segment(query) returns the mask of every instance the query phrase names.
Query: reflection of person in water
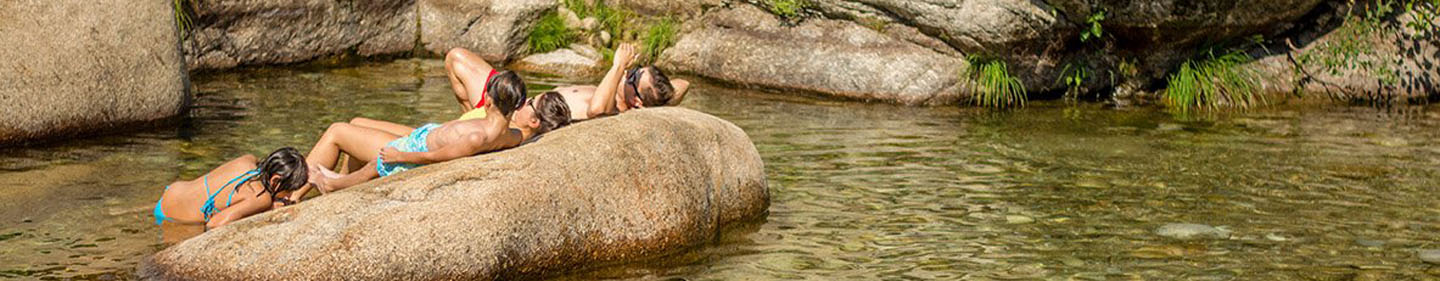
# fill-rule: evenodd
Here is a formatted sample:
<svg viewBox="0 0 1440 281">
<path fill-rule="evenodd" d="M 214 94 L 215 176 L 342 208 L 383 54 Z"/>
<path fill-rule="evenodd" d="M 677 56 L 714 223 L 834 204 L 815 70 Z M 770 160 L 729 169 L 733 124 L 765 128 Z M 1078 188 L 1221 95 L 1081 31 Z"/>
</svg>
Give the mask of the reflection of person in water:
<svg viewBox="0 0 1440 281">
<path fill-rule="evenodd" d="M 184 224 L 202 224 L 209 228 L 217 228 L 240 219 L 291 203 L 287 198 L 295 190 L 307 185 L 319 183 L 318 171 L 308 166 L 303 156 L 294 148 L 286 147 L 275 151 L 258 163 L 253 155 L 245 155 L 225 163 L 199 178 L 187 181 L 177 181 L 167 186 L 153 211 L 158 226 L 166 222 Z"/>
</svg>

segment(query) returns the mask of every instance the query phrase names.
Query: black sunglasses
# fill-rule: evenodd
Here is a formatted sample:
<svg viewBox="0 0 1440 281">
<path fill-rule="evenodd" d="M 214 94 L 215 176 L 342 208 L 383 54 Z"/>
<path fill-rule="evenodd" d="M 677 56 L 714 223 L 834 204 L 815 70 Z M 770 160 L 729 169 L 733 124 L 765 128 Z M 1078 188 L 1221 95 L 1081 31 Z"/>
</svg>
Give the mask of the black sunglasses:
<svg viewBox="0 0 1440 281">
<path fill-rule="evenodd" d="M 626 71 L 626 81 L 625 85 L 631 93 L 633 93 L 634 97 L 641 100 L 643 105 L 643 99 L 638 92 L 638 81 L 640 78 L 640 67 L 636 67 Z"/>
</svg>

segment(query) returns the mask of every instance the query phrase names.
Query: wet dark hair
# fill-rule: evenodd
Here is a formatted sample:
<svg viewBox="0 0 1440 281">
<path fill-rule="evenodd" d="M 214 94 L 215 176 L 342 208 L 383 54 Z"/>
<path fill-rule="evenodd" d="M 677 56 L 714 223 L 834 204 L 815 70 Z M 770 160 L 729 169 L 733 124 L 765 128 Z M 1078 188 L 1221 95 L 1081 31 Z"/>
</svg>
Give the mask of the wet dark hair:
<svg viewBox="0 0 1440 281">
<path fill-rule="evenodd" d="M 571 112 L 568 104 L 561 93 L 553 91 L 547 91 L 534 98 L 540 102 L 534 109 L 536 115 L 540 122 L 540 126 L 536 130 L 536 135 L 540 135 L 571 124 Z"/>
<path fill-rule="evenodd" d="M 488 97 L 501 112 L 505 116 L 511 116 L 511 114 L 522 106 L 528 93 L 522 79 L 515 72 L 506 70 L 498 72 L 486 85 L 485 90 Z"/>
<path fill-rule="evenodd" d="M 658 67 L 652 65 L 639 68 L 642 70 L 648 68 L 653 80 L 652 90 L 648 93 L 636 93 L 641 95 L 642 104 L 646 107 L 666 106 L 674 96 L 674 89 L 668 78 Z"/>
<path fill-rule="evenodd" d="M 304 155 L 292 147 L 283 147 L 272 152 L 264 159 L 256 164 L 260 173 L 255 175 L 264 187 L 265 193 L 269 193 L 273 201 L 279 192 L 297 190 L 309 183 L 307 164 Z M 280 178 L 275 179 L 276 175 Z"/>
</svg>

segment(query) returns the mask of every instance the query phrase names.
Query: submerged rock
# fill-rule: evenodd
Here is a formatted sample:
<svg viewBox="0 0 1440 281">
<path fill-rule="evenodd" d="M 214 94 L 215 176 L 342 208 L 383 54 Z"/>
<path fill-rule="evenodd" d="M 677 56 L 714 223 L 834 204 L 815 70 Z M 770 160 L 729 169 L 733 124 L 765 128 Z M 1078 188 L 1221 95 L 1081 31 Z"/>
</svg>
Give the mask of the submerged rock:
<svg viewBox="0 0 1440 281">
<path fill-rule="evenodd" d="M 747 86 L 825 94 L 847 98 L 911 104 L 945 104 L 959 101 L 958 85 L 960 69 L 966 65 L 964 61 L 847 21 L 827 20 L 808 20 L 795 27 L 785 27 L 773 16 L 753 6 L 743 5 L 735 8 L 712 12 L 702 17 L 689 33 L 681 35 L 676 45 L 662 53 L 659 64 L 665 68 Z"/>
<path fill-rule="evenodd" d="M 1416 251 L 1417 258 L 1424 262 L 1429 263 L 1436 264 L 1440 264 L 1440 249 L 1421 249 Z"/>
<path fill-rule="evenodd" d="M 403 53 L 413 49 L 416 33 L 415 0 L 382 0 L 349 2 L 337 1 L 310 1 L 258 0 L 254 1 L 196 1 L 193 34 L 183 45 L 190 69 L 221 69 L 244 65 L 281 64 L 299 62 L 350 52 L 365 56 Z"/>
<path fill-rule="evenodd" d="M 726 121 L 688 109 L 669 107 L 639 110 L 581 123 L 550 133 L 536 142 L 510 150 L 426 166 L 236 222 L 165 249 L 142 262 L 139 273 L 143 279 L 259 280 L 347 279 L 366 280 L 473 280 L 512 279 L 551 274 L 601 264 L 651 258 L 712 241 L 726 225 L 764 217 L 770 200 L 761 158 L 744 131 Z"/>
<path fill-rule="evenodd" d="M 1165 224 L 1155 231 L 1157 235 L 1178 239 L 1191 239 L 1204 238 L 1225 239 L 1230 237 L 1231 231 L 1223 228 L 1200 224 L 1180 223 Z"/>
<path fill-rule="evenodd" d="M 6 1 L 0 4 L 0 61 L 0 146 L 32 140 L 111 130 L 173 117 L 182 114 L 187 101 L 186 88 L 188 78 L 178 48 L 179 39 L 168 1 Z"/>
</svg>

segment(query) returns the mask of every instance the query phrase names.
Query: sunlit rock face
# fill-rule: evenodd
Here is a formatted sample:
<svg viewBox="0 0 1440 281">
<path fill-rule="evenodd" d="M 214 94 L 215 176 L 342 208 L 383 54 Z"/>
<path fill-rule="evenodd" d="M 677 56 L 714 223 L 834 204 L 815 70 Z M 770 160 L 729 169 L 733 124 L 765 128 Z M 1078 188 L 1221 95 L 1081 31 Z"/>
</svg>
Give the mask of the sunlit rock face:
<svg viewBox="0 0 1440 281">
<path fill-rule="evenodd" d="M 663 53 L 659 65 L 667 69 L 748 86 L 811 92 L 861 100 L 873 100 L 911 104 L 939 104 L 955 102 L 958 96 L 955 89 L 963 60 L 921 45 L 893 38 L 889 35 L 847 21 L 831 20 L 809 20 L 792 27 L 782 25 L 778 19 L 755 7 L 743 6 L 738 8 L 712 12 L 697 20 L 674 46 Z"/>
<path fill-rule="evenodd" d="M 298 1 L 276 0 L 232 1 L 195 1 L 192 9 L 190 33 L 182 45 L 190 69 L 223 69 L 246 65 L 261 65 L 293 63 L 350 53 L 366 56 L 404 53 L 414 49 L 416 38 L 415 0 L 335 1 Z"/>
<path fill-rule="evenodd" d="M 351 279 L 370 280 L 485 280 L 535 277 L 596 265 L 650 258 L 712 241 L 727 226 L 764 217 L 770 201 L 762 160 L 744 131 L 726 121 L 688 109 L 670 107 L 638 110 L 580 123 L 549 133 L 536 142 L 510 150 L 426 166 L 256 216 L 211 231 L 161 251 L 142 264 L 140 274 L 144 279 L 263 280 Z"/>
<path fill-rule="evenodd" d="M 559 2 L 552 0 L 417 0 L 419 8 L 420 43 L 425 51 L 435 54 L 444 54 L 452 48 L 465 48 L 474 52 L 489 62 L 499 65 L 516 59 L 525 49 L 525 39 L 534 23 L 547 12 L 553 11 Z"/>
<path fill-rule="evenodd" d="M 0 5 L 0 62 L 0 145 L 63 137 L 126 128 L 179 115 L 184 107 L 187 76 L 177 47 L 178 41 L 170 6 L 164 1 L 8 1 Z"/>
</svg>

